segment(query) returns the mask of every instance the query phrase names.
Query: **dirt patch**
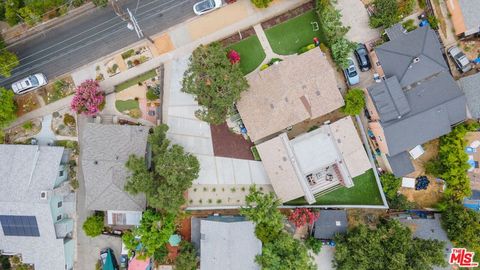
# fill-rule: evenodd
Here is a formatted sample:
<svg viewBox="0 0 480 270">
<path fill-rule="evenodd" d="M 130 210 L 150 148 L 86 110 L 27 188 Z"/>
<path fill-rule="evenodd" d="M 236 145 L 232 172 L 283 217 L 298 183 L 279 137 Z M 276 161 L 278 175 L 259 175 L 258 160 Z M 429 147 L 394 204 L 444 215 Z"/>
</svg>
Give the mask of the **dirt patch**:
<svg viewBox="0 0 480 270">
<path fill-rule="evenodd" d="M 418 208 L 429 208 L 433 207 L 442 199 L 443 195 L 443 181 L 436 181 L 435 177 L 428 176 L 430 183 L 426 190 L 416 190 L 413 188 L 400 188 L 399 192 L 404 195 L 405 195 L 408 200 L 414 202 L 418 205 Z"/>
<path fill-rule="evenodd" d="M 182 240 L 191 241 L 191 217 L 188 217 L 181 220 L 178 225 L 178 231 L 182 238 Z"/>
<path fill-rule="evenodd" d="M 314 1 L 309 1 L 309 2 L 302 5 L 294 9 L 288 11 L 280 15 L 261 23 L 262 29 L 266 30 L 274 26 L 290 19 L 296 17 L 305 13 L 311 10 L 315 7 Z"/>
<path fill-rule="evenodd" d="M 36 92 L 30 92 L 22 95 L 16 96 L 15 97 L 15 101 L 17 105 L 17 116 L 19 117 L 27 113 L 37 109 L 40 107 L 40 104 L 35 93 Z"/>
<path fill-rule="evenodd" d="M 468 59 L 473 60 L 480 56 L 480 39 L 476 38 L 475 39 L 471 39 L 465 40 L 460 41 L 460 46 L 463 52 L 464 52 Z"/>
<path fill-rule="evenodd" d="M 347 209 L 347 213 L 348 229 L 352 229 L 356 227 L 361 224 L 366 225 L 371 228 L 375 228 L 378 223 L 382 218 L 386 218 L 388 215 L 386 210 L 376 209 Z"/>
<path fill-rule="evenodd" d="M 253 154 L 250 149 L 253 145 L 253 143 L 248 141 L 241 135 L 233 133 L 228 127 L 226 123 L 219 125 L 210 125 L 212 140 L 214 151 L 214 155 L 217 156 L 235 158 L 243 159 L 254 160 Z"/>
<path fill-rule="evenodd" d="M 242 40 L 247 38 L 256 34 L 254 28 L 252 27 L 249 28 L 238 32 L 220 41 L 219 42 L 225 47 L 227 47 Z"/>
<path fill-rule="evenodd" d="M 439 148 L 439 139 L 435 139 L 427 143 L 422 146 L 425 152 L 425 153 L 418 158 L 414 160 L 412 160 L 412 162 L 415 168 L 415 171 L 407 176 L 408 177 L 415 178 L 422 175 L 425 175 L 425 164 L 430 160 L 433 158 L 437 157 Z M 435 177 L 431 176 L 428 178 L 435 179 L 433 178 Z"/>
<path fill-rule="evenodd" d="M 59 78 L 53 82 L 43 87 L 37 91 L 46 104 L 54 102 L 67 96 L 72 95 L 75 91 L 75 86 L 73 80 L 71 76 L 67 76 L 65 77 Z"/>
</svg>

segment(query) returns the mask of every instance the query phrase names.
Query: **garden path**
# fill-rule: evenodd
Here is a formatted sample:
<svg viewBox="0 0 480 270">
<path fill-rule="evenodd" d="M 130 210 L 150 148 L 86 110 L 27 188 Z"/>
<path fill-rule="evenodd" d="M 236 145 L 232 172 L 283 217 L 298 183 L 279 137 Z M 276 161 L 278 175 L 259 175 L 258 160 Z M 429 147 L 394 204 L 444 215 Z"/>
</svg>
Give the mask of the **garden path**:
<svg viewBox="0 0 480 270">
<path fill-rule="evenodd" d="M 273 52 L 273 51 L 267 37 L 261 24 L 257 24 L 253 27 L 265 52 L 266 56 L 262 64 L 257 67 L 254 72 L 260 70 L 261 66 L 264 64 L 268 63 L 273 58 L 279 58 L 283 59 L 287 56 L 283 55 L 279 55 Z"/>
<path fill-rule="evenodd" d="M 56 136 L 52 130 L 51 127 L 52 120 L 52 116 L 53 115 L 49 114 L 45 116 L 44 116 L 42 120 L 42 126 L 41 131 L 34 137 L 38 140 L 38 145 L 47 145 L 52 142 L 56 140 Z"/>
</svg>

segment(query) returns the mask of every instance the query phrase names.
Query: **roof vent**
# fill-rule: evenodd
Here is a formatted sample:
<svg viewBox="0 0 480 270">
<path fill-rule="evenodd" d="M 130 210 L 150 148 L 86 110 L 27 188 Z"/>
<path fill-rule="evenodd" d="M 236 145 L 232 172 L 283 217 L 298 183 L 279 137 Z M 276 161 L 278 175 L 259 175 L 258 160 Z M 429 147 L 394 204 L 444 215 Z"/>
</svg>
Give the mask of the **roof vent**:
<svg viewBox="0 0 480 270">
<path fill-rule="evenodd" d="M 47 191 L 41 191 L 40 198 L 40 199 L 45 200 L 47 199 L 47 193 L 48 195 Z"/>
<path fill-rule="evenodd" d="M 94 160 L 96 161 L 92 162 L 96 165 L 98 164 L 98 161 Z"/>
<path fill-rule="evenodd" d="M 413 63 L 417 63 L 421 60 L 419 59 L 421 58 L 417 57 L 413 59 Z"/>
</svg>

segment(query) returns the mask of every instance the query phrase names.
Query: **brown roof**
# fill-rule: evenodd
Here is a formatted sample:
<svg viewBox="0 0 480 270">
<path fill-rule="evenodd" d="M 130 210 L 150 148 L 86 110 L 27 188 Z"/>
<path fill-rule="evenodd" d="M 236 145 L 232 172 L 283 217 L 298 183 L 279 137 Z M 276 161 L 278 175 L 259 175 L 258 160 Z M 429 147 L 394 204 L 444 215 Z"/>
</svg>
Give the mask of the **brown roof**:
<svg viewBox="0 0 480 270">
<path fill-rule="evenodd" d="M 322 116 L 343 106 L 344 102 L 342 96 L 337 87 L 334 71 L 319 47 L 297 56 L 293 56 L 266 69 L 247 76 L 250 87 L 248 91 L 242 93 L 241 98 L 236 104 L 251 140 L 256 141 L 307 119 Z"/>
</svg>

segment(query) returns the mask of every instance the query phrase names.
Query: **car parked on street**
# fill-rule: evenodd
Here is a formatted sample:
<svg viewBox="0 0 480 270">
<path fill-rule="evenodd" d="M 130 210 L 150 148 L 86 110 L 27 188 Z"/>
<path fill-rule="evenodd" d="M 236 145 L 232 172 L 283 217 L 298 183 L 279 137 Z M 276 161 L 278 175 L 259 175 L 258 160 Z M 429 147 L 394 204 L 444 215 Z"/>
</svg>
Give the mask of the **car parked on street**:
<svg viewBox="0 0 480 270">
<path fill-rule="evenodd" d="M 45 75 L 41 73 L 38 73 L 27 77 L 12 84 L 12 89 L 15 94 L 19 95 L 24 94 L 47 84 L 49 82 L 48 81 Z"/>
<path fill-rule="evenodd" d="M 456 46 L 451 46 L 448 50 L 449 55 L 452 57 L 458 69 L 463 73 L 467 72 L 471 70 L 472 66 L 470 62 L 464 53 Z"/>
<path fill-rule="evenodd" d="M 354 52 L 355 55 L 359 66 L 361 71 L 366 71 L 370 70 L 371 66 L 371 63 L 369 57 L 368 51 L 365 45 L 360 43 L 357 47 Z"/>
<path fill-rule="evenodd" d="M 344 74 L 348 84 L 351 86 L 359 83 L 360 79 L 354 62 L 352 58 L 348 58 L 349 65 L 348 66 L 345 70 L 344 68 Z"/>
<path fill-rule="evenodd" d="M 222 5 L 222 0 L 203 0 L 201 1 L 196 3 L 193 7 L 194 13 L 197 15 L 202 15 L 206 13 L 210 12 L 221 7 Z"/>
</svg>

